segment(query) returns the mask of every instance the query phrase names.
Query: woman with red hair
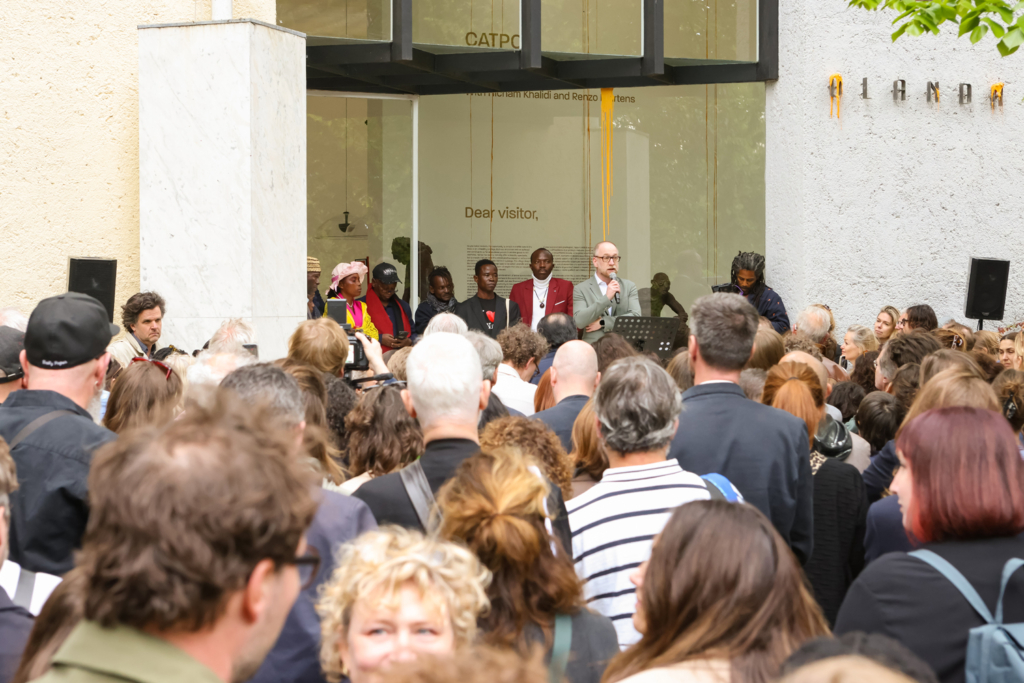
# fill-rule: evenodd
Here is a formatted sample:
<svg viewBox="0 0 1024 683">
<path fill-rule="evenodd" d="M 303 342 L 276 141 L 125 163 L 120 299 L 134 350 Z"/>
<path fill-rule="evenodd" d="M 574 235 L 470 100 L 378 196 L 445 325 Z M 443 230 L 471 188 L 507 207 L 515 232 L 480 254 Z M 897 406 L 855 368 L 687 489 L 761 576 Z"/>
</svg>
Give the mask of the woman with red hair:
<svg viewBox="0 0 1024 683">
<path fill-rule="evenodd" d="M 1024 465 L 1014 433 L 1003 416 L 993 411 L 968 407 L 950 407 L 926 411 L 904 425 L 895 443 L 900 465 L 890 488 L 898 496 L 905 528 L 923 542 L 923 547 L 948 562 L 967 579 L 993 614 L 999 597 L 1002 569 L 1008 559 L 1024 557 Z M 953 584 L 927 562 L 900 551 L 885 555 L 869 565 L 851 587 L 840 610 L 835 630 L 837 635 L 855 631 L 884 634 L 900 641 L 931 666 L 943 683 L 963 683 L 969 630 L 985 623 Z M 1024 622 L 1024 570 L 1011 576 L 1004 598 L 1003 623 Z"/>
</svg>

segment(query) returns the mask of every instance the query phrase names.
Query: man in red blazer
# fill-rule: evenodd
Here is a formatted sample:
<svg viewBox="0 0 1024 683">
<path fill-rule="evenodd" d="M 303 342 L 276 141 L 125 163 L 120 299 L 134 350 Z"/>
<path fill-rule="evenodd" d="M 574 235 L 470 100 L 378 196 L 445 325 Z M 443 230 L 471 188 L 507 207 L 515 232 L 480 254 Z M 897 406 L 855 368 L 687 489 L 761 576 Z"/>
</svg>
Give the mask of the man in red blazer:
<svg viewBox="0 0 1024 683">
<path fill-rule="evenodd" d="M 552 313 L 561 312 L 573 316 L 573 283 L 552 276 L 554 265 L 553 257 L 550 251 L 544 248 L 540 248 L 532 252 L 530 266 L 533 273 L 533 279 L 515 284 L 512 288 L 509 299 L 518 304 L 523 323 L 528 325 L 536 331 L 538 323 L 543 317 Z"/>
</svg>

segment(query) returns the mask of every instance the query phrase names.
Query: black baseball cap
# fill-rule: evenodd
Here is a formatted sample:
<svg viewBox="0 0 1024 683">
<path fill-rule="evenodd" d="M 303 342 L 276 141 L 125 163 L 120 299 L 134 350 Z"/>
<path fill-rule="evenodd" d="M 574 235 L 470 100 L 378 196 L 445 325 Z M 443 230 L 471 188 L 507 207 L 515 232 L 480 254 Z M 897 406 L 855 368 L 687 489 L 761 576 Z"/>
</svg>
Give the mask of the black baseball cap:
<svg viewBox="0 0 1024 683">
<path fill-rule="evenodd" d="M 23 372 L 20 362 L 20 353 L 24 346 L 24 333 L 11 327 L 5 326 L 0 326 L 0 370 L 3 374 L 0 378 L 0 385 L 23 377 Z"/>
<path fill-rule="evenodd" d="M 27 359 L 30 365 L 47 369 L 65 369 L 75 367 L 102 356 L 113 337 L 119 333 L 120 327 L 109 322 L 107 311 L 97 299 L 85 294 L 69 292 L 42 300 L 31 314 L 24 339 L 24 343 Z"/>
<path fill-rule="evenodd" d="M 382 262 L 373 268 L 372 277 L 385 284 L 389 284 L 401 282 L 398 276 L 397 270 L 395 266 L 386 262 Z"/>
</svg>

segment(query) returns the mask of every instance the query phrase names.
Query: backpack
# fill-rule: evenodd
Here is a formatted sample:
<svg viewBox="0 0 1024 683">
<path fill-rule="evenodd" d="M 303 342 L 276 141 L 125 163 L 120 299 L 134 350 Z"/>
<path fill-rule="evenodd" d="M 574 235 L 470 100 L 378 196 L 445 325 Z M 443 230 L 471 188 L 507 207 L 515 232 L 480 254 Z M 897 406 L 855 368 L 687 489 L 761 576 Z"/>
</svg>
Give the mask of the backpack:
<svg viewBox="0 0 1024 683">
<path fill-rule="evenodd" d="M 907 553 L 930 565 L 951 582 L 987 624 L 970 629 L 965 664 L 966 683 L 1024 683 L 1024 623 L 1003 624 L 1003 601 L 1006 588 L 1011 576 L 1024 565 L 1024 559 L 1009 559 L 1003 567 L 1000 591 L 994 618 L 976 591 L 962 574 L 946 560 L 930 550 L 918 550 Z"/>
</svg>

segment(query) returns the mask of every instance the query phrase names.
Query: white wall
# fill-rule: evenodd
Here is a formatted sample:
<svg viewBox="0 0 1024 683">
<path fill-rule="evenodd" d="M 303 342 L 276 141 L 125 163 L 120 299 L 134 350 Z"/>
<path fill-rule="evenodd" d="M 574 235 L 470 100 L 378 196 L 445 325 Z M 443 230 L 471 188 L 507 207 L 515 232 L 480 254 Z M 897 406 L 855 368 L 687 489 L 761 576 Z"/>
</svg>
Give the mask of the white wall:
<svg viewBox="0 0 1024 683">
<path fill-rule="evenodd" d="M 839 0 L 781 0 L 779 81 L 768 84 L 766 100 L 766 240 L 768 283 L 782 295 L 793 321 L 801 308 L 816 301 L 828 304 L 837 316 L 837 338 L 852 323 L 872 324 L 882 305 L 932 304 L 941 322 L 953 316 L 962 320 L 969 256 L 1005 258 L 1012 261 L 1005 322 L 1024 319 L 1024 244 L 1018 224 L 1024 209 L 1024 155 L 1013 140 L 1019 138 L 1024 110 L 1024 53 L 1001 59 L 990 36 L 975 46 L 947 30 L 942 36 L 904 37 L 892 44 L 892 14 L 849 9 Z M 829 118 L 828 77 L 837 72 L 843 76 L 845 88 L 841 118 Z M 987 98 L 990 84 L 1005 80 L 1005 107 L 991 111 Z M 894 104 L 891 92 L 893 79 L 906 79 L 906 101 Z M 958 105 L 957 84 L 973 84 L 973 104 Z M 941 106 L 926 101 L 927 81 L 940 82 Z M 860 99 L 861 79 L 868 77 L 870 99 Z"/>
</svg>

